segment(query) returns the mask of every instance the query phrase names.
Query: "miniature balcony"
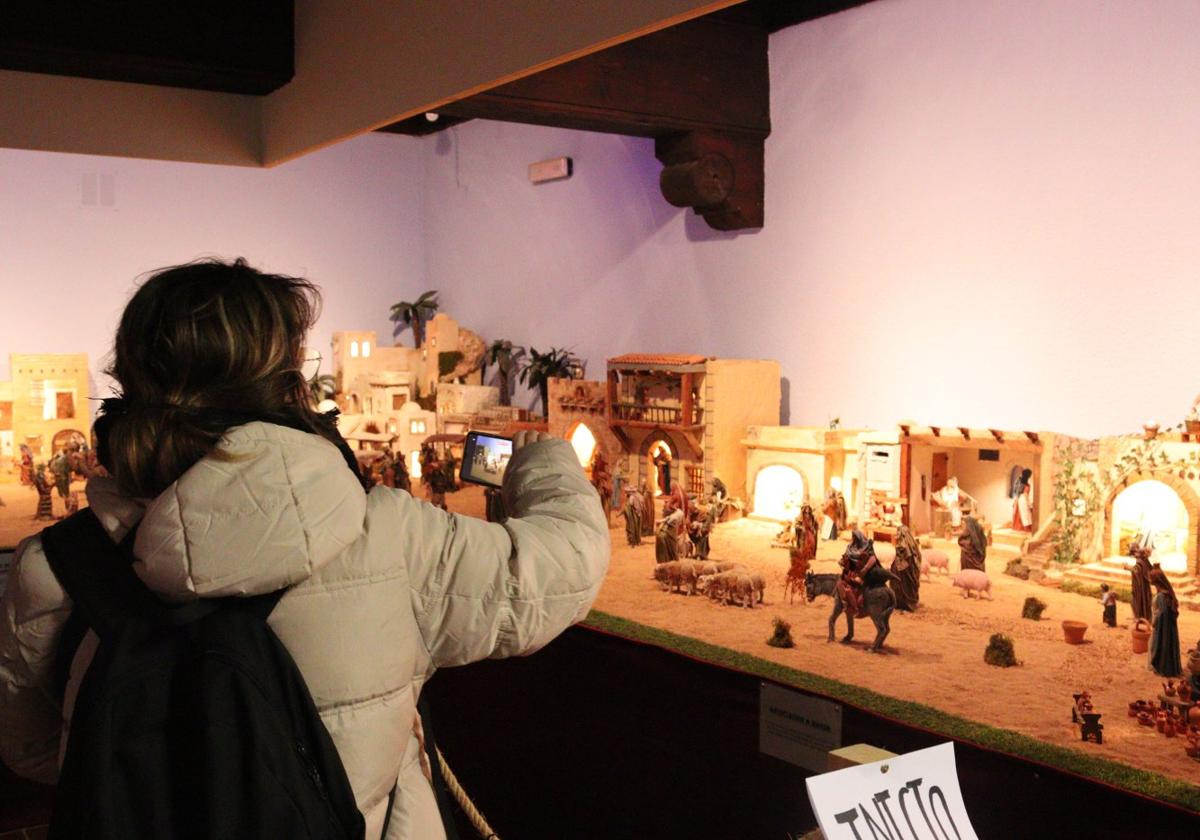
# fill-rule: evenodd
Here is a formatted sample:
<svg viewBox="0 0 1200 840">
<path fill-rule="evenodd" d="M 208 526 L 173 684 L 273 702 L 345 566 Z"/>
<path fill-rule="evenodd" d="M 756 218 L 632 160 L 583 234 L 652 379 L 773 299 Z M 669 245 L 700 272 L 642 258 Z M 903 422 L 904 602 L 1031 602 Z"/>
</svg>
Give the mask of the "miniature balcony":
<svg viewBox="0 0 1200 840">
<path fill-rule="evenodd" d="M 689 417 L 685 418 L 683 409 L 678 406 L 668 406 L 633 403 L 615 403 L 612 407 L 611 423 L 615 425 L 650 426 L 672 427 L 682 429 L 703 426 L 703 410 L 698 407 L 693 407 Z"/>
</svg>

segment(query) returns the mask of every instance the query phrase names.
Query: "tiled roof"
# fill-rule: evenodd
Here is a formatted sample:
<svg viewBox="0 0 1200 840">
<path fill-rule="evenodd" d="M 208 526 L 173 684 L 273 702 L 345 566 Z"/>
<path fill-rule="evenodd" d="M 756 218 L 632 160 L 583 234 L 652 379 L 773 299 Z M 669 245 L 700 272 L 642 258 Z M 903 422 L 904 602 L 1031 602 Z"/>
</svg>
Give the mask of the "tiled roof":
<svg viewBox="0 0 1200 840">
<path fill-rule="evenodd" d="M 608 364 L 629 365 L 653 365 L 678 366 L 702 364 L 708 360 L 707 356 L 690 354 L 642 354 L 632 353 L 608 359 Z"/>
</svg>

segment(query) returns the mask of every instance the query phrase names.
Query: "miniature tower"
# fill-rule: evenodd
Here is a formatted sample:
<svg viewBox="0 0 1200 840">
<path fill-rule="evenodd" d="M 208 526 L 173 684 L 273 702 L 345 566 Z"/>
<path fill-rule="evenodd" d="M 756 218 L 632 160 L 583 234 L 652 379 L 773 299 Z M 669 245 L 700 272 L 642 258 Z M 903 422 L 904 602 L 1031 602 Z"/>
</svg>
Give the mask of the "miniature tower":
<svg viewBox="0 0 1200 840">
<path fill-rule="evenodd" d="M 332 340 L 332 374 L 337 378 L 340 390 L 348 387 L 361 373 L 365 373 L 370 367 L 370 361 L 377 347 L 376 332 L 369 330 L 333 332 Z"/>
</svg>

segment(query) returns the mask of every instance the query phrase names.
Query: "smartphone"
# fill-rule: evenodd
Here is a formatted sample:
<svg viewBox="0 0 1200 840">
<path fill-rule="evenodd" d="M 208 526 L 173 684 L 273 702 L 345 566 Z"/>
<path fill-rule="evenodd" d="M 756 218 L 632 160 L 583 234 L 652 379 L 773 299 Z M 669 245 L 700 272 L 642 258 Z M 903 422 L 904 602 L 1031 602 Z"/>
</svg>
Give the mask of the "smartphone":
<svg viewBox="0 0 1200 840">
<path fill-rule="evenodd" d="M 513 451 L 513 443 L 512 439 L 477 431 L 469 431 L 466 437 L 460 474 L 463 481 L 479 484 L 497 489 L 502 486 L 504 474 Z"/>
</svg>

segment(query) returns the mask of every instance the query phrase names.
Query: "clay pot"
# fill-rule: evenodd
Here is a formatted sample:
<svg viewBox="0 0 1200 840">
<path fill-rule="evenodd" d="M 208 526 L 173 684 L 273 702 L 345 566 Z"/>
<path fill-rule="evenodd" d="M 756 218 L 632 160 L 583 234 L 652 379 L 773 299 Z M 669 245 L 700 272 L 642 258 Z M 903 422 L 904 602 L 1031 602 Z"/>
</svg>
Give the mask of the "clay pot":
<svg viewBox="0 0 1200 840">
<path fill-rule="evenodd" d="M 1165 683 L 1163 683 L 1165 696 L 1172 697 L 1176 696 L 1176 688 L 1173 680 L 1169 680 Z"/>
<path fill-rule="evenodd" d="M 1142 701 L 1139 700 L 1128 703 L 1128 717 L 1137 718 L 1138 712 L 1142 710 Z"/>
<path fill-rule="evenodd" d="M 1148 644 L 1152 631 L 1152 626 L 1149 621 L 1143 618 L 1138 618 L 1131 629 L 1131 636 L 1132 652 L 1136 654 L 1145 654 L 1148 650 Z"/>
<path fill-rule="evenodd" d="M 1190 673 L 1195 674 L 1200 674 L 1200 647 L 1197 648 L 1188 652 L 1187 657 L 1187 667 Z"/>
<path fill-rule="evenodd" d="M 1183 680 L 1181 680 L 1178 686 L 1178 696 L 1181 701 L 1188 702 L 1191 697 L 1191 689 L 1189 683 Z"/>
<path fill-rule="evenodd" d="M 1062 620 L 1062 626 L 1066 643 L 1074 645 L 1082 644 L 1084 640 L 1084 636 L 1088 627 L 1086 622 L 1071 620 Z"/>
<path fill-rule="evenodd" d="M 1165 713 L 1159 712 L 1155 720 L 1155 727 L 1159 733 L 1165 733 L 1167 722 L 1167 717 Z"/>
<path fill-rule="evenodd" d="M 1137 717 L 1139 725 L 1150 727 L 1154 725 L 1153 715 L 1148 711 L 1142 711 L 1138 713 Z"/>
</svg>

